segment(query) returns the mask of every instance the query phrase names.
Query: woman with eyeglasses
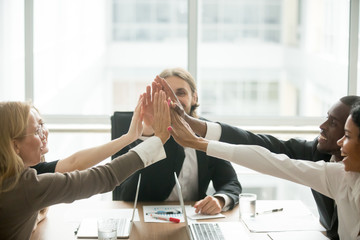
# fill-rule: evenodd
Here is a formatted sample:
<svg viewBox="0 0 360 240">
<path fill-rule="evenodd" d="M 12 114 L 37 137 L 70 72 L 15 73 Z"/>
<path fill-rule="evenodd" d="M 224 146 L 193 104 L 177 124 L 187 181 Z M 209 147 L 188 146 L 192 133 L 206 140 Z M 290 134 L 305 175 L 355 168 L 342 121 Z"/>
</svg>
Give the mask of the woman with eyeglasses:
<svg viewBox="0 0 360 240">
<path fill-rule="evenodd" d="M 60 173 L 38 174 L 35 170 L 28 167 L 38 164 L 41 158 L 44 146 L 42 142 L 43 130 L 36 120 L 35 115 L 30 104 L 23 102 L 0 102 L 0 217 L 0 235 L 2 239 L 29 239 L 39 210 L 57 203 L 69 203 L 79 199 L 87 198 L 93 195 L 110 191 L 136 171 L 166 157 L 163 145 L 170 136 L 166 129 L 170 123 L 170 117 L 162 114 L 169 111 L 164 92 L 155 93 L 153 105 L 155 121 L 153 127 L 156 134 L 127 153 L 115 159 L 108 164 L 81 171 L 75 171 L 64 174 Z M 143 103 L 141 98 L 134 112 L 133 118 L 128 133 L 120 137 L 123 146 L 128 145 L 142 134 L 142 117 L 141 108 Z M 99 155 L 108 144 L 99 147 L 95 153 Z"/>
<path fill-rule="evenodd" d="M 93 166 L 106 159 L 122 149 L 122 142 L 119 138 L 114 140 L 110 142 L 105 146 L 101 146 L 103 148 L 99 152 L 99 146 L 94 147 L 81 150 L 67 157 L 62 159 L 49 162 L 45 162 L 45 154 L 49 151 L 48 144 L 48 138 L 49 132 L 45 125 L 45 123 L 38 110 L 34 106 L 31 110 L 34 114 L 35 118 L 39 125 L 40 129 L 42 142 L 43 146 L 42 151 L 42 162 L 32 167 L 37 170 L 38 174 L 56 172 L 63 172 L 61 173 L 77 170 L 83 170 Z"/>
<path fill-rule="evenodd" d="M 353 107 L 345 124 L 345 135 L 337 142 L 341 149 L 341 155 L 344 156 L 342 163 L 334 163 L 321 161 L 315 162 L 300 160 L 293 160 L 283 154 L 275 154 L 260 146 L 244 145 L 238 145 L 208 140 L 195 135 L 186 121 L 173 110 L 171 110 L 171 118 L 172 128 L 169 128 L 170 133 L 180 145 L 197 149 L 206 153 L 207 155 L 220 158 L 266 174 L 281 178 L 311 187 L 313 189 L 335 200 L 337 207 L 339 223 L 338 232 L 341 239 L 360 239 L 360 103 Z"/>
<path fill-rule="evenodd" d="M 102 146 L 98 146 L 82 150 L 75 153 L 65 158 L 58 160 L 46 162 L 45 159 L 45 154 L 49 152 L 48 141 L 49 132 L 45 125 L 44 121 L 40 114 L 39 110 L 33 106 L 30 111 L 34 114 L 35 120 L 39 126 L 37 132 L 42 142 L 42 154 L 40 163 L 36 165 L 30 167 L 35 169 L 38 174 L 59 172 L 62 173 L 69 172 L 77 170 L 83 170 L 92 167 L 111 156 L 122 149 L 124 147 L 123 140 L 120 138 L 115 139 L 112 141 Z M 36 223 L 34 226 L 34 231 L 36 228 L 38 223 L 45 219 L 46 215 L 48 211 L 48 207 L 40 210 L 37 219 Z"/>
</svg>

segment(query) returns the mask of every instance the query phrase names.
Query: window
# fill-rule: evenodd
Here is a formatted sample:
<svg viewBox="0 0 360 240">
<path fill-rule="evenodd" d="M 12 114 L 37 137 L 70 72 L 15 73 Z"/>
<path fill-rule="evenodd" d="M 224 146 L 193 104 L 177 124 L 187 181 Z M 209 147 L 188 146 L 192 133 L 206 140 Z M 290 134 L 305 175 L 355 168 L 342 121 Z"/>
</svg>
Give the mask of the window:
<svg viewBox="0 0 360 240">
<path fill-rule="evenodd" d="M 299 117 L 309 119 L 307 123 L 315 124 L 312 117 L 326 116 L 326 111 L 337 100 L 348 93 L 360 93 L 360 84 L 354 89 L 347 90 L 349 39 L 349 4 L 359 0 L 342 1 L 328 0 L 214 0 L 198 1 L 198 41 L 191 41 L 188 30 L 195 22 L 188 22 L 190 9 L 194 0 L 110 0 L 106 1 L 88 0 L 0 0 L 0 100 L 25 100 L 24 29 L 24 13 L 29 11 L 23 3 L 34 2 L 33 19 L 34 46 L 30 50 L 34 55 L 33 63 L 34 82 L 25 81 L 34 87 L 32 100 L 52 126 L 51 150 L 46 159 L 51 160 L 66 156 L 82 148 L 99 144 L 110 139 L 109 123 L 111 112 L 133 110 L 139 95 L 158 73 L 169 67 L 180 67 L 197 70 L 197 80 L 200 102 L 199 114 L 211 120 L 236 119 L 230 124 L 239 125 L 246 118 L 250 119 L 247 124 L 258 125 L 282 124 L 282 119 Z M 263 192 L 269 196 L 294 194 L 297 190 L 274 193 L 274 186 L 283 185 L 258 175 L 249 177 L 247 171 L 243 174 L 243 168 L 236 166 L 244 189 L 256 189 L 260 185 Z M 71 127 L 58 126 L 53 123 L 64 123 L 65 118 Z M 188 60 L 188 56 L 193 56 L 198 52 L 197 59 Z M 96 126 L 83 126 L 82 123 L 96 123 Z M 355 79 L 350 79 L 351 86 L 356 86 Z M 358 47 L 350 46 L 352 54 Z M 286 135 L 283 139 L 294 136 Z M 307 135 L 307 139 L 315 138 Z"/>
<path fill-rule="evenodd" d="M 19 100 L 25 100 L 25 80 L 24 82 L 25 73 L 24 56 L 25 58 L 24 47 L 24 1 L 20 0 L 4 1 L 0 1 L 0 101 Z"/>
<path fill-rule="evenodd" d="M 342 96 L 347 94 L 349 23 L 349 1 L 315 0 L 284 1 L 280 0 L 210 0 L 199 2 L 199 37 L 197 66 L 200 103 L 199 114 L 216 116 L 301 117 L 323 117 L 330 105 Z M 56 0 L 36 0 L 34 4 L 34 41 L 33 52 L 34 88 L 33 101 L 45 115 L 107 116 L 116 110 L 132 110 L 139 95 L 156 74 L 165 68 L 178 66 L 188 68 L 188 0 L 132 0 L 86 1 L 86 12 L 83 0 L 66 1 Z M 1 77 L 0 86 L 1 100 L 24 99 L 24 1 L 4 1 L 0 2 L 1 17 L 0 22 L 0 73 Z"/>
<path fill-rule="evenodd" d="M 116 110 L 133 110 L 139 95 L 145 90 L 146 85 L 150 84 L 153 78 L 166 67 L 179 66 L 186 68 L 187 18 L 187 0 L 175 1 L 113 0 L 109 6 L 106 1 L 86 1 L 86 12 L 84 8 L 84 1 L 39 0 L 35 1 L 34 10 L 34 80 L 35 90 L 34 97 L 35 103 L 44 114 L 87 115 L 109 115 Z"/>
<path fill-rule="evenodd" d="M 349 36 L 346 30 L 349 25 L 349 2 L 329 1 L 319 1 L 245 0 L 238 1 L 228 0 L 214 0 L 210 1 L 201 1 L 202 14 L 200 19 L 200 27 L 202 34 L 199 45 L 198 81 L 201 86 L 199 95 L 202 113 L 220 116 L 271 116 L 314 117 L 325 116 L 329 107 L 341 97 L 347 94 L 347 53 Z M 339 27 L 346 29 L 339 34 Z"/>
</svg>

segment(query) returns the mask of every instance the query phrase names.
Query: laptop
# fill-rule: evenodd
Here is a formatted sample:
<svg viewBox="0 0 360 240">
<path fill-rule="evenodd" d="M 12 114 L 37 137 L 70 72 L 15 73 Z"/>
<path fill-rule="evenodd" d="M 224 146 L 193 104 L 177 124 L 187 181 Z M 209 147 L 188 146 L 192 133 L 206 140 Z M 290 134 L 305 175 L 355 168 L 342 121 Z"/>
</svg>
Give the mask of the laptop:
<svg viewBox="0 0 360 240">
<path fill-rule="evenodd" d="M 118 220 L 117 237 L 119 239 L 125 239 L 130 237 L 130 234 L 133 226 L 134 218 L 136 211 L 137 202 L 138 198 L 139 191 L 141 179 L 141 174 L 139 174 L 136 193 L 131 219 L 129 218 L 119 218 Z M 77 233 L 77 237 L 78 239 L 87 238 L 93 238 L 97 239 L 98 238 L 97 227 L 97 223 L 96 219 L 84 219 L 81 223 L 81 224 Z"/>
<path fill-rule="evenodd" d="M 187 234 L 190 240 L 221 240 L 240 239 L 245 240 L 250 239 L 249 233 L 244 227 L 241 222 L 195 222 L 189 223 L 187 217 L 183 198 L 180 184 L 177 177 L 176 172 L 174 172 L 174 175 L 180 203 L 182 210 Z"/>
</svg>

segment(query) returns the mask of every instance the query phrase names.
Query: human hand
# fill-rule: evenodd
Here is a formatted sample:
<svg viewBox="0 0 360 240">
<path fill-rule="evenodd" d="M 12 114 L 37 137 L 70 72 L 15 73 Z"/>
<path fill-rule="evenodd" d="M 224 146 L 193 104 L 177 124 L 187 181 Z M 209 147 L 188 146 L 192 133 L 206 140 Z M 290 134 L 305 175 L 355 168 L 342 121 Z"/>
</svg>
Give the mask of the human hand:
<svg viewBox="0 0 360 240">
<path fill-rule="evenodd" d="M 162 89 L 166 94 L 167 97 L 171 99 L 172 103 L 172 107 L 181 117 L 186 118 L 187 115 L 182 105 L 178 99 L 176 95 L 165 79 L 158 76 L 156 76 L 156 78 L 154 80 Z"/>
<path fill-rule="evenodd" d="M 127 134 L 130 136 L 133 141 L 134 141 L 140 137 L 143 131 L 143 127 L 142 123 L 143 119 L 143 113 L 142 108 L 144 99 L 144 95 L 140 95 L 138 102 L 133 114 L 129 129 Z"/>
<path fill-rule="evenodd" d="M 195 134 L 187 122 L 176 112 L 172 109 L 171 109 L 170 113 L 172 126 L 169 129 L 170 134 L 171 134 L 177 143 L 184 147 L 190 147 L 195 149 L 198 150 L 206 152 L 206 149 L 208 144 L 208 140 L 202 138 L 195 135 Z"/>
<path fill-rule="evenodd" d="M 225 200 L 220 197 L 219 197 L 208 196 L 203 199 L 199 201 L 198 201 L 194 204 L 195 212 L 198 213 L 210 215 L 214 215 L 220 213 L 222 209 L 225 204 Z"/>
<path fill-rule="evenodd" d="M 143 110 L 144 122 L 145 128 L 149 129 L 148 132 L 151 132 L 151 127 L 153 123 L 154 118 L 153 113 L 153 94 L 151 91 L 151 86 L 147 86 L 146 88 L 146 92 L 142 95 L 143 97 L 143 102 L 142 106 Z"/>
<path fill-rule="evenodd" d="M 169 139 L 170 135 L 167 129 L 170 125 L 171 121 L 170 120 L 170 110 L 168 104 L 166 100 L 166 96 L 165 92 L 161 90 L 162 91 L 156 92 L 155 91 L 154 97 L 154 101 L 153 105 L 154 109 L 154 119 L 152 127 L 154 130 L 155 136 L 158 136 L 161 140 L 163 144 Z"/>
</svg>

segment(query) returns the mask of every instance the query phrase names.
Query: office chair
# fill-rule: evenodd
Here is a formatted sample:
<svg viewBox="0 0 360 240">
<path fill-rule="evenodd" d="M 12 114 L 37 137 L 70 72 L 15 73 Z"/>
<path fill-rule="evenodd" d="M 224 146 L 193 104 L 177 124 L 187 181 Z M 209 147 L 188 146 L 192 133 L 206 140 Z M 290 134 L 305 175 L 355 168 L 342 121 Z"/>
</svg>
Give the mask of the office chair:
<svg viewBox="0 0 360 240">
<path fill-rule="evenodd" d="M 116 111 L 111 117 L 111 140 L 113 140 L 119 137 L 128 132 L 133 114 L 133 112 L 120 112 Z M 113 155 L 111 159 L 113 159 L 120 155 L 121 155 L 127 152 L 127 151 L 124 152 L 125 149 L 123 149 Z"/>
<path fill-rule="evenodd" d="M 112 140 L 117 138 L 128 132 L 133 114 L 133 112 L 120 112 L 116 111 L 111 117 L 111 138 Z M 136 142 L 131 144 L 125 147 L 111 157 L 111 159 L 113 159 L 128 152 L 132 147 L 136 146 Z M 119 200 L 120 198 L 118 191 L 117 193 L 117 188 L 115 188 L 112 194 L 113 201 L 114 200 Z"/>
</svg>

